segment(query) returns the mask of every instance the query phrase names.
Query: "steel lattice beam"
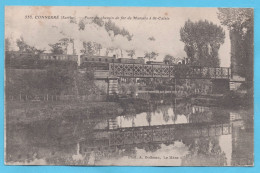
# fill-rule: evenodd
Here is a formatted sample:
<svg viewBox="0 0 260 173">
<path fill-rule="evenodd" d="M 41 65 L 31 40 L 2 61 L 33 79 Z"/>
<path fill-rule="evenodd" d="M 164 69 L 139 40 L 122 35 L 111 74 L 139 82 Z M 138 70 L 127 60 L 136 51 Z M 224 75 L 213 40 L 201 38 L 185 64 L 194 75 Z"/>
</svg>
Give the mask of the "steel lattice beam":
<svg viewBox="0 0 260 173">
<path fill-rule="evenodd" d="M 110 63 L 109 66 L 109 70 L 110 74 L 119 77 L 145 78 L 170 78 L 191 79 L 230 79 L 231 77 L 231 69 L 226 67 L 201 67 L 197 66 L 179 65 L 154 65 L 134 64 Z"/>
</svg>

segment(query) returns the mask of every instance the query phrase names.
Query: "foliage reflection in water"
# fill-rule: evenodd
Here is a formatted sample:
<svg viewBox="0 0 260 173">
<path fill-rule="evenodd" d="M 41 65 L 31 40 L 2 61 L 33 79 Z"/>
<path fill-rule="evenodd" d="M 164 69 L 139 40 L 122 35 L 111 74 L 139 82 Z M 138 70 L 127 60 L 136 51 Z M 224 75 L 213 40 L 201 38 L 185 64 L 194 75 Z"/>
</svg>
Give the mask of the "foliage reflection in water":
<svg viewBox="0 0 260 173">
<path fill-rule="evenodd" d="M 253 121 L 253 112 L 246 110 L 238 110 L 234 111 L 210 107 L 190 105 L 180 103 L 176 105 L 157 105 L 150 111 L 137 114 L 131 114 L 114 117 L 100 118 L 88 118 L 81 116 L 77 119 L 65 117 L 61 120 L 39 122 L 32 125 L 21 125 L 16 128 L 20 130 L 13 129 L 8 132 L 9 138 L 7 147 L 8 153 L 7 158 L 11 163 L 18 164 L 57 164 L 80 165 L 149 165 L 153 166 L 158 165 L 173 165 L 180 166 L 182 165 L 191 166 L 195 165 L 200 166 L 226 166 L 237 165 L 235 166 L 249 165 L 253 163 L 253 142 Z"/>
</svg>

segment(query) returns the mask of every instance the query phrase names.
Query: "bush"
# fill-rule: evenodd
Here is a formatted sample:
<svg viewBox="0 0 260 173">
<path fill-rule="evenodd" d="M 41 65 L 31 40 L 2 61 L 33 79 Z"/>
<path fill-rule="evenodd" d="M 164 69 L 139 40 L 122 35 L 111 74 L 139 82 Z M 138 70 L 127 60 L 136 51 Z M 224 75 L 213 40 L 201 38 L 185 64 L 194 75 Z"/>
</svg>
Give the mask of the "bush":
<svg viewBox="0 0 260 173">
<path fill-rule="evenodd" d="M 246 94 L 240 93 L 236 91 L 230 91 L 226 93 L 223 98 L 220 102 L 223 106 L 231 107 L 244 106 L 253 106 L 253 97 L 252 93 L 248 92 Z"/>
<path fill-rule="evenodd" d="M 119 94 L 126 96 L 128 94 L 130 94 L 135 95 L 138 89 L 138 88 L 137 84 L 133 83 L 126 84 L 124 83 L 120 83 L 122 84 L 118 84 L 118 88 Z"/>
</svg>

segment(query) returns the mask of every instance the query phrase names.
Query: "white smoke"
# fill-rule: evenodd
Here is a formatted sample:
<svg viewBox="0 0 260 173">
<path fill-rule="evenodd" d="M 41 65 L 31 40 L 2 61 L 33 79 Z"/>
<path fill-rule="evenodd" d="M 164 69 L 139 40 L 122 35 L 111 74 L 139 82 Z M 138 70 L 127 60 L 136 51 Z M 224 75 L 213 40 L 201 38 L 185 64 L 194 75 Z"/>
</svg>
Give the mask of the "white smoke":
<svg viewBox="0 0 260 173">
<path fill-rule="evenodd" d="M 5 36 L 12 40 L 12 46 L 14 50 L 18 50 L 18 47 L 16 45 L 16 40 L 22 37 L 28 45 L 33 46 L 39 49 L 46 50 L 46 52 L 50 52 L 49 44 L 53 44 L 59 42 L 60 39 L 65 38 L 69 38 L 74 39 L 74 48 L 76 49 L 76 53 L 80 55 L 80 51 L 83 47 L 82 43 L 90 41 L 91 42 L 95 42 L 101 44 L 103 49 L 101 50 L 101 54 L 104 55 L 107 48 L 113 47 L 115 51 L 109 53 L 110 56 L 114 54 L 121 56 L 122 53 L 124 57 L 128 57 L 127 56 L 126 50 L 136 50 L 136 56 L 144 56 L 144 53 L 154 51 L 160 53 L 164 53 L 160 51 L 162 44 L 157 41 L 158 40 L 152 41 L 148 40 L 148 38 L 141 38 L 134 35 L 131 41 L 128 40 L 126 36 L 118 35 L 114 35 L 114 32 L 112 30 L 107 32 L 104 27 L 100 27 L 93 23 L 88 22 L 85 26 L 84 30 L 79 30 L 78 24 L 72 23 L 68 20 L 54 21 L 56 22 L 46 20 L 42 21 L 40 19 L 37 23 L 29 21 L 26 23 L 12 23 L 13 27 L 9 29 L 15 32 L 10 32 Z M 68 53 L 72 53 L 72 47 L 70 44 L 68 48 Z"/>
<path fill-rule="evenodd" d="M 45 49 L 47 53 L 51 48 L 47 45 L 59 42 L 60 39 L 65 38 L 74 38 L 74 45 L 77 54 L 80 54 L 80 50 L 83 48 L 82 41 L 88 42 L 89 41 L 96 42 L 102 45 L 101 55 L 105 55 L 106 49 L 113 47 L 115 50 L 114 54 L 121 54 L 122 52 L 124 57 L 128 56 L 125 50 L 135 50 L 136 54 L 135 57 L 144 56 L 145 52 L 151 52 L 153 51 L 159 53 L 157 60 L 162 60 L 165 55 L 168 54 L 181 58 L 185 56 L 184 45 L 180 40 L 179 30 L 189 18 L 192 21 L 202 20 L 206 19 L 220 25 L 220 23 L 217 17 L 217 8 L 147 8 L 111 7 L 107 8 L 95 7 L 18 7 L 10 6 L 5 8 L 5 36 L 11 39 L 11 48 L 17 51 L 16 40 L 22 36 L 29 45 L 37 47 L 39 49 Z M 78 23 L 84 16 L 96 16 L 98 15 L 107 17 L 112 16 L 159 16 L 166 15 L 166 11 L 170 19 L 169 21 L 160 21 L 116 20 L 112 20 L 118 27 L 127 29 L 133 36 L 131 42 L 125 37 L 121 35 L 114 35 L 113 31 L 107 32 L 104 27 L 100 27 L 89 20 L 87 22 L 84 30 L 79 30 L 78 24 L 70 23 L 69 19 L 45 20 L 47 19 L 34 19 L 30 20 L 23 17 L 28 14 L 44 16 L 45 15 L 49 16 L 58 15 L 71 16 L 75 17 Z M 226 37 L 224 45 L 221 46 L 219 53 L 222 66 L 229 66 L 230 62 L 230 42 L 227 28 L 223 26 L 226 32 Z M 155 37 L 154 41 L 147 40 L 150 37 Z M 72 53 L 71 49 L 67 51 Z M 73 48 L 69 46 L 69 49 Z"/>
</svg>

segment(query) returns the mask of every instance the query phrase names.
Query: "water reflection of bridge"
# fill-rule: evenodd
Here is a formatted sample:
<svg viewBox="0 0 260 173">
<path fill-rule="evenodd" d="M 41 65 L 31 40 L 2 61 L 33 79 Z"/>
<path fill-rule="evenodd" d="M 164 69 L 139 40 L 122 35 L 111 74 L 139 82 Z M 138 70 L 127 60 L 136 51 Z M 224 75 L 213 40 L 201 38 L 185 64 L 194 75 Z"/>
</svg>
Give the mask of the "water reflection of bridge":
<svg viewBox="0 0 260 173">
<path fill-rule="evenodd" d="M 188 104 L 181 105 L 176 106 L 172 107 L 162 106 L 157 107 L 157 111 L 151 113 L 147 112 L 134 115 L 120 116 L 106 120 L 99 124 L 96 129 L 95 134 L 96 140 L 102 139 L 102 141 L 98 141 L 97 144 L 103 141 L 107 144 L 104 145 L 124 145 L 145 143 L 156 142 L 156 143 L 173 141 L 177 139 L 199 137 L 209 137 L 230 134 L 231 132 L 231 126 L 229 123 L 229 114 L 225 113 L 217 112 L 212 111 L 215 109 L 209 109 L 208 107 L 200 106 L 192 106 Z"/>
<path fill-rule="evenodd" d="M 131 123 L 120 124 L 120 118 L 112 117 L 105 120 L 96 119 L 96 123 L 92 131 L 80 136 L 77 147 L 77 154 L 88 159 L 88 164 L 93 165 L 93 164 L 102 165 L 106 164 L 108 160 L 113 160 L 114 164 L 121 159 L 143 155 L 143 153 L 147 154 L 148 156 L 168 150 L 168 148 L 173 148 L 178 144 L 185 146 L 185 150 L 191 154 L 187 156 L 191 159 L 189 160 L 182 160 L 182 164 L 189 165 L 190 160 L 196 160 L 196 150 L 202 155 L 204 159 L 210 159 L 217 161 L 211 164 L 220 166 L 225 164 L 216 159 L 228 157 L 230 162 L 234 139 L 234 135 L 238 129 L 240 117 L 239 114 L 235 114 L 228 111 L 222 111 L 218 109 L 201 106 L 196 106 L 189 104 L 179 104 L 177 105 L 162 105 L 156 106 L 155 115 L 156 117 L 155 121 L 160 121 L 159 124 L 162 123 L 164 113 L 169 114 L 166 116 L 172 116 L 172 110 L 174 110 L 174 114 L 184 116 L 187 118 L 187 122 L 183 123 L 179 121 L 174 122 L 177 124 L 172 124 L 154 125 L 158 123 L 153 123 L 149 126 L 147 122 L 141 124 L 136 122 L 139 120 L 144 120 L 146 118 L 136 119 L 140 114 L 133 116 L 116 116 L 127 119 L 126 121 L 131 122 L 134 117 L 136 121 L 135 126 L 132 126 Z M 169 155 L 173 154 L 169 150 Z M 80 131 L 83 129 L 79 128 L 77 129 Z M 171 109 L 170 112 L 165 111 Z M 174 123 L 169 121 L 168 121 L 168 123 Z M 223 154 L 224 151 L 227 155 Z"/>
<path fill-rule="evenodd" d="M 157 143 L 168 142 L 184 138 L 205 137 L 210 137 L 231 134 L 232 129 L 232 125 L 228 123 L 214 124 L 203 123 L 201 124 L 180 124 L 168 125 L 158 126 L 140 127 L 122 128 L 114 130 L 99 130 L 95 132 L 95 141 L 96 145 L 116 146 L 127 145 L 146 143 Z"/>
<path fill-rule="evenodd" d="M 94 159 L 94 163 L 102 165 L 102 161 L 111 159 L 120 160 L 120 158 L 139 157 L 143 152 L 149 155 L 154 155 L 150 153 L 163 152 L 160 150 L 167 150 L 167 146 L 172 147 L 179 142 L 188 147 L 189 155 L 190 159 L 195 159 L 197 149 L 204 158 L 210 158 L 214 160 L 214 158 L 229 158 L 226 165 L 230 165 L 231 153 L 232 151 L 228 149 L 232 147 L 234 131 L 237 131 L 240 126 L 237 122 L 241 121 L 241 117 L 237 115 L 231 115 L 223 121 L 195 122 L 191 122 L 184 124 L 176 124 L 132 127 L 123 127 L 117 126 L 113 129 L 108 128 L 110 124 L 107 124 L 107 128 L 94 130 L 92 139 L 79 142 L 80 148 L 80 153 L 84 155 L 88 155 Z M 201 113 L 208 112 L 209 108 L 205 107 L 195 106 L 193 109 L 193 113 Z M 218 161 L 222 159 L 220 159 L 212 163 L 220 166 L 226 164 Z M 224 116 L 221 112 L 218 116 Z M 189 163 L 189 159 L 185 161 Z M 168 155 L 171 155 L 170 151 Z M 204 153 L 205 151 L 208 155 Z"/>
</svg>

